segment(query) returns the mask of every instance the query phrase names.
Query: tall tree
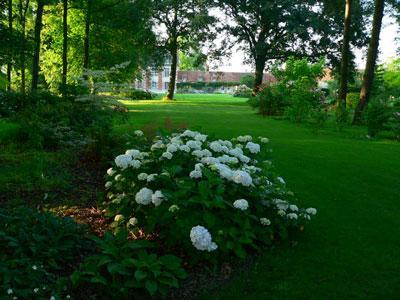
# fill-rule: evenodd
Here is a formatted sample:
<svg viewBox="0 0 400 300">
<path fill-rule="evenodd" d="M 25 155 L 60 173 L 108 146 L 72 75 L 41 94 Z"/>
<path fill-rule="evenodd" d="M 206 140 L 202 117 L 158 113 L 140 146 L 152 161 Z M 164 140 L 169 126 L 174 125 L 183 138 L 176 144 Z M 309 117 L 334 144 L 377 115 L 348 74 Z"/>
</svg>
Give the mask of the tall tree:
<svg viewBox="0 0 400 300">
<path fill-rule="evenodd" d="M 351 24 L 352 4 L 352 0 L 345 0 L 345 12 L 343 32 L 342 48 L 341 59 L 340 76 L 340 80 L 338 98 L 338 105 L 341 109 L 346 107 L 346 101 L 348 86 L 348 77 L 350 53 L 350 36 Z"/>
<path fill-rule="evenodd" d="M 63 65 L 62 72 L 62 84 L 64 88 L 63 91 L 65 91 L 65 87 L 67 83 L 68 62 L 68 33 L 68 0 L 63 0 L 63 40 L 62 61 L 62 67 Z"/>
<path fill-rule="evenodd" d="M 178 57 L 178 50 L 185 51 L 192 43 L 197 44 L 201 41 L 207 39 L 211 33 L 210 26 L 214 23 L 215 19 L 208 14 L 210 2 L 203 0 L 152 0 L 155 24 L 159 29 L 157 33 L 161 45 L 168 53 L 171 60 L 171 66 L 169 84 L 166 99 L 172 100 L 174 96 L 176 80 Z"/>
<path fill-rule="evenodd" d="M 45 3 L 45 0 L 37 0 L 36 15 L 35 23 L 34 28 L 34 48 L 32 68 L 32 84 L 31 86 L 32 90 L 36 90 L 38 86 L 39 74 L 39 69 L 41 40 L 41 33 L 43 25 L 43 22 L 42 22 Z"/>
<path fill-rule="evenodd" d="M 379 46 L 379 41 L 384 11 L 385 0 L 374 0 L 374 12 L 372 24 L 372 29 L 369 47 L 368 50 L 366 65 L 363 77 L 363 81 L 360 94 L 360 100 L 355 110 L 353 120 L 353 124 L 359 124 L 362 118 L 362 114 L 364 109 L 368 103 L 370 98 L 374 77 L 375 69 Z"/>
<path fill-rule="evenodd" d="M 30 3 L 30 0 L 19 0 L 18 7 L 18 15 L 21 28 L 21 36 L 20 59 L 20 72 L 21 76 L 20 81 L 21 79 L 20 89 L 21 93 L 25 93 L 26 89 L 26 76 L 25 74 L 26 64 L 26 18 Z"/>
<path fill-rule="evenodd" d="M 245 51 L 255 67 L 255 79 L 253 93 L 257 93 L 262 83 L 266 63 L 271 60 L 284 60 L 291 56 L 300 57 L 308 57 L 312 59 L 318 59 L 320 55 L 328 56 L 337 52 L 335 45 L 336 36 L 340 33 L 335 32 L 336 28 L 332 26 L 332 18 L 326 15 L 321 7 L 321 1 L 305 0 L 298 1 L 286 0 L 217 0 L 216 2 L 229 18 L 225 26 L 229 34 L 235 38 L 232 44 L 239 45 Z"/>
<path fill-rule="evenodd" d="M 91 18 L 92 12 L 93 0 L 87 0 L 86 6 L 85 19 L 85 24 L 84 45 L 83 69 L 87 69 L 89 68 L 89 64 L 90 38 L 90 30 Z"/>
<path fill-rule="evenodd" d="M 12 37 L 13 33 L 13 2 L 14 1 L 10 0 L 8 2 L 8 20 L 9 32 L 9 36 Z M 12 65 L 10 57 L 9 60 L 7 64 L 7 90 L 10 91 L 11 89 L 11 79 Z"/>
</svg>

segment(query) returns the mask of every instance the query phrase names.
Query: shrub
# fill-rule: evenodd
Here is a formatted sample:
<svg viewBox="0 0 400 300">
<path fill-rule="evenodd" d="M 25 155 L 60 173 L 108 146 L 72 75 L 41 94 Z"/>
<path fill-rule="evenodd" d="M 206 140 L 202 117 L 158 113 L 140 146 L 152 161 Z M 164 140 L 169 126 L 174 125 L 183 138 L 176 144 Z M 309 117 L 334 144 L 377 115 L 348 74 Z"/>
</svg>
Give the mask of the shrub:
<svg viewBox="0 0 400 300">
<path fill-rule="evenodd" d="M 240 78 L 240 84 L 243 85 L 244 85 L 251 89 L 254 87 L 255 77 L 254 75 L 245 75 Z"/>
<path fill-rule="evenodd" d="M 226 257 L 227 253 L 243 258 L 250 249 L 257 249 L 261 246 L 269 243 L 276 237 L 285 238 L 290 230 L 300 227 L 309 220 L 315 209 L 303 210 L 287 201 L 294 200 L 293 193 L 287 190 L 283 179 L 275 175 L 270 163 L 266 158 L 269 153 L 265 147 L 253 142 L 252 136 L 241 136 L 230 141 L 224 140 L 211 140 L 204 134 L 187 130 L 182 133 L 158 136 L 152 141 L 148 141 L 141 131 L 137 131 L 136 148 L 116 157 L 114 167 L 108 170 L 106 186 L 109 200 L 106 204 L 110 216 L 114 216 L 113 226 L 117 231 L 127 227 L 134 234 L 138 234 L 141 227 L 145 234 L 151 234 L 167 249 L 181 249 L 195 261 L 202 259 L 214 261 L 219 257 Z M 267 143 L 269 139 L 259 138 L 260 143 Z"/>
<path fill-rule="evenodd" d="M 360 97 L 360 93 L 354 92 L 350 92 L 352 93 L 348 93 L 346 97 L 346 106 L 351 109 L 355 109 L 357 105 L 359 102 Z"/>
<path fill-rule="evenodd" d="M 234 97 L 250 98 L 252 95 L 252 89 L 248 87 L 245 85 L 241 85 L 236 88 L 233 94 Z"/>
<path fill-rule="evenodd" d="M 187 273 L 182 269 L 180 259 L 172 255 L 156 256 L 158 255 L 148 253 L 148 249 L 153 246 L 150 242 L 143 240 L 127 240 L 127 230 L 121 230 L 115 235 L 107 232 L 103 239 L 94 237 L 99 253 L 88 257 L 80 267 L 80 270 L 73 273 L 71 277 L 74 285 L 77 286 L 87 285 L 93 288 L 96 294 L 106 295 L 112 298 L 125 298 L 129 295 L 133 295 L 133 290 L 145 290 L 152 296 L 159 294 L 166 296 L 169 287 L 178 288 L 178 279 L 184 279 Z"/>
<path fill-rule="evenodd" d="M 154 98 L 152 93 L 148 91 L 136 89 L 129 93 L 129 98 L 133 100 L 151 100 Z"/>
<path fill-rule="evenodd" d="M 316 131 L 322 128 L 325 124 L 328 118 L 328 114 L 326 109 L 322 109 L 318 108 L 317 109 L 313 109 L 310 114 L 310 122 L 314 130 Z"/>
<path fill-rule="evenodd" d="M 382 102 L 375 100 L 370 103 L 368 107 L 366 118 L 368 131 L 369 136 L 374 137 L 381 131 L 384 129 L 384 124 L 388 121 L 389 117 L 389 112 L 387 108 Z"/>
<path fill-rule="evenodd" d="M 79 260 L 81 256 L 91 248 L 91 243 L 86 238 L 86 232 L 85 228 L 75 223 L 72 219 L 56 217 L 49 213 L 41 213 L 28 209 L 19 209 L 12 211 L 0 210 L 0 246 L 2 250 L 0 254 L 0 287 L 1 293 L 24 299 L 32 299 L 38 297 L 60 296 L 67 293 L 65 289 L 67 281 L 65 277 Z"/>
<path fill-rule="evenodd" d="M 281 90 L 282 86 L 278 84 L 272 84 L 263 89 L 256 97 L 252 97 L 248 102 L 253 108 L 257 108 L 260 114 L 265 115 L 282 115 L 287 104 Z"/>
</svg>

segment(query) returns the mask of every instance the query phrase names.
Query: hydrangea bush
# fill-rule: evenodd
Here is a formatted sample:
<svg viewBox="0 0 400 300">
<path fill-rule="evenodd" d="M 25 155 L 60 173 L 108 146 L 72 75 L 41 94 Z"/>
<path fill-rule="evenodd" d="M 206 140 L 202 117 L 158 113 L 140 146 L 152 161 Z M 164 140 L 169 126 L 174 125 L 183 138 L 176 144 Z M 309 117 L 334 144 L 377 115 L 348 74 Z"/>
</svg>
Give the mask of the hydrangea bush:
<svg viewBox="0 0 400 300">
<path fill-rule="evenodd" d="M 294 194 L 286 188 L 285 181 L 275 173 L 269 159 L 268 138 L 245 135 L 230 140 L 210 139 L 207 135 L 191 130 L 157 137 L 151 140 L 147 139 L 140 130 L 135 131 L 134 149 L 130 149 L 115 158 L 114 166 L 107 171 L 107 181 L 105 185 L 108 192 L 106 205 L 109 213 L 114 219 L 113 228 L 127 228 L 134 234 L 149 234 L 171 249 L 179 249 L 193 257 L 214 259 L 219 254 L 234 254 L 243 258 L 251 248 L 257 249 L 277 238 L 285 238 L 290 230 L 303 227 L 316 213 L 316 209 L 312 208 L 303 209 L 296 206 Z"/>
</svg>

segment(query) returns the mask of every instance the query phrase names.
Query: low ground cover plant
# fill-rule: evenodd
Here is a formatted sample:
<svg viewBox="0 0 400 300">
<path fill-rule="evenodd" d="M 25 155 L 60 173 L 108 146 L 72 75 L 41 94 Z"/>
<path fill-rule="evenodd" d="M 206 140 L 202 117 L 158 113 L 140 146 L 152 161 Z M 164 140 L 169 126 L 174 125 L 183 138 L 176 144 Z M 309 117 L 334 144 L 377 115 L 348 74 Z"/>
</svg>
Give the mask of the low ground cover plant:
<svg viewBox="0 0 400 300">
<path fill-rule="evenodd" d="M 238 137 L 231 140 L 214 140 L 199 132 L 188 130 L 170 135 L 157 136 L 153 139 L 147 139 L 141 131 L 137 131 L 133 147 L 115 158 L 114 166 L 108 170 L 106 186 L 109 200 L 105 203 L 109 213 L 114 219 L 113 227 L 117 231 L 126 228 L 134 235 L 138 235 L 142 232 L 151 235 L 168 250 L 181 249 L 192 263 L 204 260 L 215 263 L 228 255 L 235 255 L 243 259 L 251 249 L 256 250 L 278 238 L 286 238 L 290 231 L 302 228 L 316 213 L 315 208 L 301 209 L 295 203 L 294 194 L 286 188 L 284 180 L 275 173 L 271 163 L 267 158 L 269 152 L 267 148 L 268 139 L 263 137 L 255 138 L 248 135 Z"/>
</svg>

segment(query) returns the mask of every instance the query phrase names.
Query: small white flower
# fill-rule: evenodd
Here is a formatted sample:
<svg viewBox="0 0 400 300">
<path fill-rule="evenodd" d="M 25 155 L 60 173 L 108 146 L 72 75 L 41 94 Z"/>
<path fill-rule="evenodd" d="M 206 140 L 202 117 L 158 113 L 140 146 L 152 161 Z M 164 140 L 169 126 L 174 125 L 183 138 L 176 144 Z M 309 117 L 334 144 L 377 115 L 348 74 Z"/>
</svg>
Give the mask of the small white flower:
<svg viewBox="0 0 400 300">
<path fill-rule="evenodd" d="M 269 139 L 265 137 L 259 137 L 260 141 L 260 142 L 265 144 L 269 142 Z"/>
<path fill-rule="evenodd" d="M 124 220 L 124 216 L 121 214 L 119 214 L 115 216 L 114 219 L 115 222 L 119 222 Z"/>
<path fill-rule="evenodd" d="M 139 137 L 144 135 L 143 131 L 139 130 L 135 130 L 134 133 L 136 136 L 140 136 Z"/>
<path fill-rule="evenodd" d="M 208 251 L 210 252 L 215 250 L 219 247 L 213 242 L 212 241 L 212 237 L 208 230 L 204 227 L 199 225 L 194 227 L 193 227 L 190 232 L 190 238 L 194 247 L 199 250 L 202 251 Z"/>
<path fill-rule="evenodd" d="M 278 210 L 277 214 L 280 216 L 285 216 L 286 214 L 287 213 L 283 210 Z"/>
<path fill-rule="evenodd" d="M 162 157 L 170 160 L 171 158 L 172 160 L 173 154 L 169 152 L 168 152 L 164 152 L 162 155 Z"/>
<path fill-rule="evenodd" d="M 115 158 L 115 163 L 117 166 L 118 167 L 122 169 L 126 169 L 130 164 L 130 163 L 132 160 L 132 156 L 130 155 L 122 154 L 124 155 L 120 155 Z"/>
<path fill-rule="evenodd" d="M 159 206 L 162 202 L 163 200 L 164 202 L 165 198 L 161 191 L 157 190 L 152 196 L 152 202 L 155 206 Z"/>
<path fill-rule="evenodd" d="M 139 173 L 137 177 L 138 179 L 138 180 L 142 181 L 147 180 L 148 176 L 148 174 L 146 173 L 140 173 L 140 175 Z"/>
<path fill-rule="evenodd" d="M 260 218 L 260 222 L 263 226 L 267 226 L 271 225 L 271 221 L 269 219 L 265 218 Z"/>
<path fill-rule="evenodd" d="M 50 300 L 56 300 L 56 299 L 53 295 L 52 297 L 51 295 Z"/>
<path fill-rule="evenodd" d="M 223 147 L 218 141 L 215 141 L 211 142 L 209 146 L 211 150 L 215 151 L 216 152 L 221 152 L 223 151 Z"/>
<path fill-rule="evenodd" d="M 155 173 L 153 174 L 148 175 L 147 180 L 147 182 L 151 182 L 155 180 L 155 178 L 159 175 Z"/>
<path fill-rule="evenodd" d="M 197 179 L 202 177 L 202 171 L 200 170 L 194 170 L 190 172 L 189 177 L 192 178 Z"/>
<path fill-rule="evenodd" d="M 175 205 L 171 205 L 168 210 L 169 210 L 169 212 L 173 213 L 179 210 L 179 206 Z"/>
<path fill-rule="evenodd" d="M 233 174 L 232 179 L 235 183 L 241 184 L 244 186 L 248 186 L 252 185 L 252 178 L 247 172 L 239 170 L 235 170 Z"/>
<path fill-rule="evenodd" d="M 7 291 L 8 296 L 9 295 L 13 294 L 13 291 L 10 287 Z"/>
<path fill-rule="evenodd" d="M 177 151 L 178 149 L 178 147 L 176 145 L 172 144 L 167 147 L 167 152 L 173 153 Z"/>
<path fill-rule="evenodd" d="M 133 217 L 129 219 L 128 224 L 132 226 L 136 226 L 138 223 L 138 219 L 134 217 Z"/>
<path fill-rule="evenodd" d="M 186 146 L 187 146 L 192 149 L 195 150 L 201 150 L 202 143 L 200 141 L 196 141 L 190 140 L 192 141 L 188 141 L 186 144 Z"/>
<path fill-rule="evenodd" d="M 32 268 L 33 270 L 37 270 L 37 266 L 35 265 L 33 265 Z"/>
<path fill-rule="evenodd" d="M 34 293 L 38 293 L 39 292 L 39 288 L 35 288 L 33 291 Z"/>
<path fill-rule="evenodd" d="M 129 165 L 135 169 L 139 169 L 141 165 L 141 162 L 138 160 L 131 160 L 129 164 Z"/>
<path fill-rule="evenodd" d="M 131 150 L 127 150 L 125 153 L 125 155 L 129 155 L 130 156 L 134 159 L 140 158 L 141 156 L 141 152 L 139 150 L 135 149 L 129 149 Z"/>
<path fill-rule="evenodd" d="M 147 205 L 151 203 L 152 201 L 153 190 L 146 188 L 142 188 L 135 196 L 135 200 L 138 204 Z"/>
<path fill-rule="evenodd" d="M 287 213 L 287 218 L 290 219 L 297 219 L 298 217 L 299 216 L 295 213 L 289 213 L 288 215 Z"/>
<path fill-rule="evenodd" d="M 281 184 L 285 184 L 285 180 L 281 177 L 277 177 L 277 179 Z"/>
<path fill-rule="evenodd" d="M 107 173 L 109 176 L 113 176 L 116 172 L 117 171 L 113 170 L 113 168 L 109 168 L 107 171 Z"/>
<path fill-rule="evenodd" d="M 289 205 L 289 209 L 292 211 L 297 212 L 299 210 L 297 206 L 295 205 Z"/>
<path fill-rule="evenodd" d="M 201 142 L 205 142 L 206 141 L 208 136 L 206 135 L 200 134 L 196 134 L 198 135 L 195 135 L 194 139 Z"/>
<path fill-rule="evenodd" d="M 179 150 L 189 153 L 187 152 L 190 152 L 191 148 L 190 147 L 186 145 L 183 145 L 179 147 Z"/>
<path fill-rule="evenodd" d="M 243 199 L 239 199 L 239 200 L 234 201 L 233 206 L 238 209 L 243 210 L 243 211 L 248 209 L 249 205 L 247 200 Z"/>
<path fill-rule="evenodd" d="M 249 150 L 251 153 L 255 154 L 260 152 L 260 145 L 255 143 L 249 142 L 247 143 L 245 148 Z"/>
<path fill-rule="evenodd" d="M 314 208 L 307 208 L 306 211 L 306 213 L 312 215 L 316 215 L 317 214 L 317 210 Z"/>
<path fill-rule="evenodd" d="M 119 174 L 115 176 L 115 180 L 118 181 L 122 180 L 122 178 L 123 178 L 121 174 Z"/>
<path fill-rule="evenodd" d="M 244 142 L 242 143 L 252 141 L 252 137 L 249 135 L 244 135 L 246 136 L 241 136 L 237 137 L 237 140 L 240 142 Z"/>
</svg>

